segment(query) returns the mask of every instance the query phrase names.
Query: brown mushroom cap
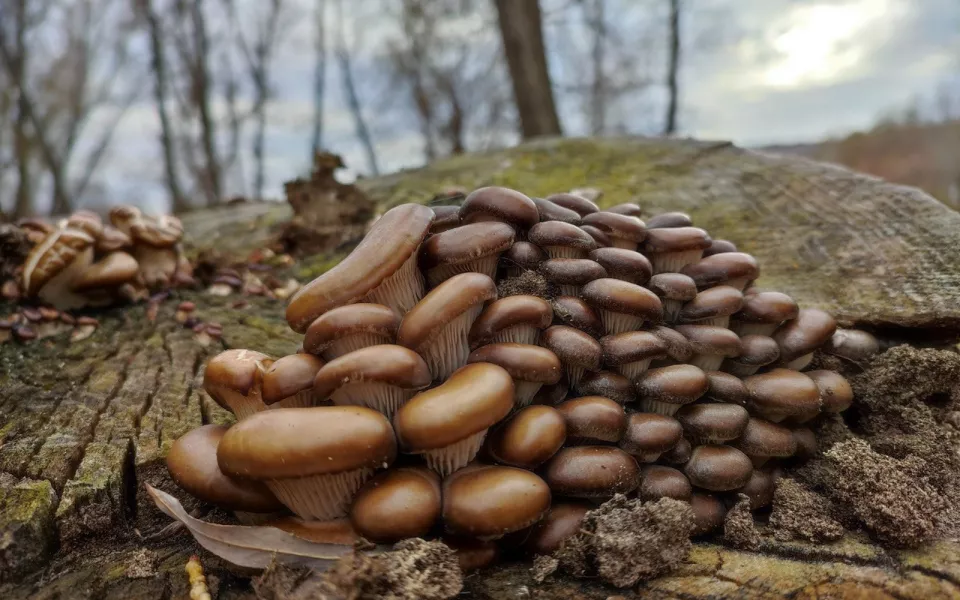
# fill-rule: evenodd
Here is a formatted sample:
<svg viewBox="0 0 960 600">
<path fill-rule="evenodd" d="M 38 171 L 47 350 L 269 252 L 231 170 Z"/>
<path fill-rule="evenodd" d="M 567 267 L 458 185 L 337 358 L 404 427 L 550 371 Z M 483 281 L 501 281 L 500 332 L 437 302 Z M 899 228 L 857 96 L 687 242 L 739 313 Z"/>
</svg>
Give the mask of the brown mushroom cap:
<svg viewBox="0 0 960 600">
<path fill-rule="evenodd" d="M 823 350 L 830 354 L 838 356 L 857 363 L 868 360 L 880 352 L 880 345 L 878 339 L 873 335 L 865 331 L 852 329 L 837 329 L 829 342 L 824 346 Z"/>
<path fill-rule="evenodd" d="M 682 307 L 679 314 L 679 320 L 683 323 L 691 323 L 731 315 L 739 310 L 743 304 L 743 296 L 741 292 L 733 287 L 722 285 L 707 289 L 699 293 Z"/>
<path fill-rule="evenodd" d="M 735 404 L 719 403 L 707 403 L 686 405 L 679 410 L 676 416 L 683 428 L 685 436 L 697 444 L 718 444 L 738 438 L 744 430 L 750 417 L 746 409 Z"/>
<path fill-rule="evenodd" d="M 666 299 L 687 302 L 694 300 L 697 296 L 697 287 L 694 281 L 688 276 L 678 273 L 661 273 L 652 276 L 645 286 L 662 299 Z"/>
<path fill-rule="evenodd" d="M 606 211 L 602 211 L 583 216 L 582 224 L 595 227 L 615 240 L 620 239 L 635 244 L 643 241 L 647 236 L 647 230 L 643 221 L 636 217 Z"/>
<path fill-rule="evenodd" d="M 443 384 L 418 394 L 400 408 L 394 418 L 394 424 L 399 441 L 407 450 L 415 453 L 447 447 L 472 435 L 482 432 L 505 417 L 510 412 L 514 402 L 514 385 L 509 373 L 499 366 L 487 363 L 473 363 L 456 370 Z"/>
<path fill-rule="evenodd" d="M 593 202 L 579 195 L 570 193 L 559 193 L 548 196 L 546 200 L 564 208 L 575 212 L 582 217 L 589 214 L 597 212 L 601 209 Z"/>
<path fill-rule="evenodd" d="M 775 478 L 771 470 L 765 469 L 754 469 L 748 482 L 741 488 L 735 491 L 739 494 L 744 494 L 749 498 L 751 510 L 756 510 L 770 505 L 773 499 L 775 488 Z"/>
<path fill-rule="evenodd" d="M 324 361 L 310 354 L 303 353 L 285 356 L 271 363 L 262 374 L 262 399 L 265 404 L 270 405 L 312 388 L 318 371 L 324 366 Z"/>
<path fill-rule="evenodd" d="M 515 295 L 502 298 L 489 304 L 482 312 L 474 323 L 469 334 L 470 346 L 472 350 L 497 341 L 507 341 L 499 339 L 499 334 L 508 328 L 526 326 L 540 330 L 548 328 L 553 318 L 553 310 L 547 301 L 536 296 L 528 295 Z"/>
<path fill-rule="evenodd" d="M 286 311 L 287 321 L 293 330 L 302 333 L 319 316 L 336 307 L 361 301 L 373 290 L 393 275 L 414 255 L 425 237 L 434 218 L 433 210 L 419 204 L 405 204 L 390 209 L 375 222 L 360 243 L 349 255 L 333 268 L 304 286 L 291 298 Z M 408 307 L 390 307 L 403 309 Z"/>
<path fill-rule="evenodd" d="M 312 354 L 319 354 L 325 351 L 336 341 L 346 336 L 362 334 L 371 334 L 383 338 L 384 343 L 394 341 L 401 321 L 400 316 L 392 309 L 384 305 L 369 303 L 357 303 L 335 308 L 326 312 L 313 321 L 307 329 L 303 341 L 304 350 Z"/>
<path fill-rule="evenodd" d="M 528 239 L 542 248 L 548 248 L 554 246 L 566 247 L 581 251 L 585 254 L 596 248 L 596 243 L 591 236 L 575 225 L 561 221 L 545 221 L 532 226 L 528 233 Z"/>
<path fill-rule="evenodd" d="M 559 296 L 552 301 L 553 314 L 560 323 L 575 328 L 595 337 L 602 336 L 604 331 L 602 321 L 596 311 L 580 298 L 572 296 Z"/>
<path fill-rule="evenodd" d="M 389 422 L 382 414 L 370 409 L 359 407 L 322 406 L 309 408 L 293 408 L 263 411 L 233 425 L 221 440 L 218 451 L 218 459 L 221 469 L 229 475 L 262 479 L 298 478 L 310 475 L 339 473 L 359 469 L 380 467 L 392 463 L 396 455 L 396 440 Z"/>
<path fill-rule="evenodd" d="M 618 366 L 628 363 L 666 356 L 666 345 L 657 335 L 648 331 L 630 331 L 628 332 L 602 337 L 600 342 L 603 349 L 604 363 L 610 366 Z"/>
<path fill-rule="evenodd" d="M 534 244 L 524 241 L 516 241 L 501 257 L 501 263 L 510 266 L 515 266 L 525 270 L 536 270 L 540 263 L 546 259 L 546 253 L 540 248 Z"/>
<path fill-rule="evenodd" d="M 528 471 L 511 467 L 479 465 L 462 469 L 446 478 L 443 483 L 443 519 L 446 529 L 452 533 L 462 534 L 484 539 L 494 539 L 530 526 L 540 520 L 549 510 L 551 498 L 550 488 L 540 477 Z"/>
<path fill-rule="evenodd" d="M 796 443 L 796 449 L 794 456 L 804 459 L 812 458 L 818 454 L 818 443 L 816 434 L 810 429 L 806 427 L 792 429 L 792 434 Z"/>
<path fill-rule="evenodd" d="M 739 488 L 746 484 L 750 478 L 753 470 L 753 464 L 748 456 L 739 450 L 729 446 L 713 445 L 705 445 L 694 448 L 691 458 L 685 465 L 684 472 L 694 486 L 711 491 L 727 491 Z"/>
<path fill-rule="evenodd" d="M 558 410 L 548 406 L 534 405 L 522 409 L 490 434 L 487 440 L 487 448 L 490 456 L 497 462 L 511 466 L 532 470 L 552 457 L 565 442 L 567 428 L 564 418 Z"/>
<path fill-rule="evenodd" d="M 462 273 L 446 280 L 431 291 L 403 317 L 397 333 L 397 343 L 417 351 L 436 337 L 444 326 L 471 308 L 497 297 L 496 283 L 489 277 L 479 273 Z"/>
<path fill-rule="evenodd" d="M 183 237 L 183 229 L 181 221 L 177 217 L 170 215 L 162 215 L 154 219 L 147 217 L 136 219 L 130 223 L 129 232 L 130 236 L 135 243 L 141 243 L 156 248 L 170 248 L 177 244 Z"/>
<path fill-rule="evenodd" d="M 707 325 L 688 324 L 676 326 L 676 330 L 686 337 L 689 342 L 694 354 L 700 354 L 721 355 L 727 357 L 738 356 L 741 352 L 741 345 L 739 336 L 727 328 Z"/>
<path fill-rule="evenodd" d="M 556 408 L 566 424 L 568 444 L 576 444 L 617 443 L 622 437 L 627 424 L 627 418 L 622 406 L 609 398 L 597 396 L 587 396 L 561 402 Z"/>
<path fill-rule="evenodd" d="M 544 331 L 541 338 L 541 344 L 555 353 L 564 365 L 570 364 L 591 371 L 599 370 L 602 354 L 602 349 L 600 343 L 588 334 L 582 331 L 564 325 L 554 325 Z"/>
<path fill-rule="evenodd" d="M 637 397 L 635 388 L 632 382 L 621 374 L 610 371 L 599 371 L 585 374 L 577 386 L 577 390 L 585 396 L 602 396 L 622 405 L 636 401 Z"/>
<path fill-rule="evenodd" d="M 544 469 L 544 478 L 553 492 L 558 495 L 577 498 L 600 499 L 611 497 L 618 493 L 627 494 L 638 487 L 640 480 L 639 466 L 634 458 L 617 447 L 609 446 L 576 446 L 561 449 L 547 464 Z"/>
<path fill-rule="evenodd" d="M 588 259 L 564 258 L 552 258 L 542 262 L 537 269 L 549 282 L 562 285 L 583 285 L 587 283 L 607 276 L 606 271 L 595 261 Z"/>
<path fill-rule="evenodd" d="M 593 250 L 588 257 L 601 265 L 606 271 L 609 277 L 640 285 L 644 284 L 651 279 L 653 268 L 648 258 L 638 252 L 622 248 L 611 248 L 606 247 Z"/>
<path fill-rule="evenodd" d="M 231 404 L 236 402 L 236 396 L 245 397 L 253 391 L 255 386 L 259 386 L 262 381 L 262 371 L 265 367 L 267 362 L 271 360 L 269 356 L 255 351 L 242 349 L 232 349 L 223 352 L 210 359 L 206 364 L 203 386 L 205 391 L 223 408 L 233 411 Z"/>
<path fill-rule="evenodd" d="M 709 383 L 708 379 L 704 371 L 692 365 L 680 364 L 651 369 L 641 375 L 636 384 L 640 399 L 673 405 L 677 407 L 694 402 L 708 391 Z"/>
<path fill-rule="evenodd" d="M 610 236 L 597 227 L 590 225 L 581 225 L 581 229 L 587 233 L 592 237 L 599 247 L 608 247 L 613 245 Z"/>
<path fill-rule="evenodd" d="M 650 290 L 628 282 L 610 278 L 602 278 L 587 283 L 581 291 L 581 295 L 585 301 L 595 309 L 627 314 L 640 317 L 647 321 L 658 323 L 663 320 L 663 309 L 659 298 Z"/>
<path fill-rule="evenodd" d="M 527 230 L 539 221 L 539 214 L 536 204 L 527 196 L 517 191 L 508 188 L 491 186 L 477 189 L 470 193 L 461 205 L 460 212 L 461 221 L 466 224 L 481 221 L 502 221 L 521 231 Z"/>
<path fill-rule="evenodd" d="M 615 205 L 607 209 L 607 212 L 611 212 L 631 216 L 639 217 L 642 212 L 642 208 L 636 203 L 627 202 Z"/>
<path fill-rule="evenodd" d="M 653 462 L 662 453 L 670 449 L 681 439 L 683 431 L 679 422 L 671 416 L 649 413 L 634 413 L 628 416 L 627 425 L 624 434 L 619 443 L 620 448 L 634 456 L 641 462 Z"/>
<path fill-rule="evenodd" d="M 819 348 L 829 342 L 836 330 L 837 326 L 835 319 L 824 311 L 817 309 L 800 309 L 796 318 L 787 322 L 776 331 L 773 336 L 780 347 L 780 357 L 779 364 L 785 365 Z"/>
<path fill-rule="evenodd" d="M 664 497 L 686 501 L 690 499 L 693 489 L 687 477 L 680 471 L 674 468 L 660 465 L 646 465 L 641 469 L 642 479 L 636 495 L 643 501 L 654 501 Z"/>
<path fill-rule="evenodd" d="M 324 521 L 306 520 L 293 516 L 288 516 L 268 521 L 262 525 L 269 527 L 274 527 L 300 538 L 323 544 L 334 544 L 352 546 L 361 540 L 349 518 L 338 518 Z"/>
<path fill-rule="evenodd" d="M 586 513 L 593 509 L 592 505 L 582 502 L 553 502 L 549 512 L 532 529 L 524 544 L 524 548 L 531 554 L 540 555 L 550 555 L 561 547 L 562 543 L 580 531 L 580 525 Z"/>
<path fill-rule="evenodd" d="M 688 214 L 681 212 L 668 212 L 653 216 L 647 220 L 647 229 L 688 227 L 693 225 L 693 220 Z"/>
<path fill-rule="evenodd" d="M 73 281 L 71 288 L 75 291 L 87 291 L 99 288 L 113 288 L 134 280 L 139 272 L 139 263 L 129 254 L 120 251 L 107 254 L 104 258 L 89 266 Z"/>
<path fill-rule="evenodd" d="M 419 467 L 405 467 L 392 469 L 369 480 L 355 495 L 350 511 L 350 519 L 359 534 L 367 539 L 377 542 L 393 542 L 401 539 L 425 536 L 441 514 L 441 487 L 439 477 L 432 471 Z"/>
<path fill-rule="evenodd" d="M 430 385 L 432 378 L 425 361 L 415 352 L 407 348 L 396 345 L 385 344 L 362 348 L 339 357 L 329 362 L 317 371 L 312 381 L 314 392 L 318 398 L 328 398 L 340 387 L 353 383 L 382 383 L 408 390 L 417 390 L 425 388 Z"/>
<path fill-rule="evenodd" d="M 458 265 L 501 253 L 509 249 L 514 244 L 515 231 L 510 225 L 500 222 L 480 222 L 461 226 L 432 236 L 423 243 L 420 250 L 420 268 L 426 271 L 442 265 Z"/>
<path fill-rule="evenodd" d="M 776 341 L 767 336 L 757 335 L 748 335 L 740 337 L 741 347 L 741 352 L 739 356 L 728 359 L 733 363 L 748 367 L 761 367 L 775 362 L 780 357 L 780 351 Z"/>
<path fill-rule="evenodd" d="M 741 406 L 747 406 L 749 398 L 749 393 L 742 379 L 734 375 L 718 371 L 708 371 L 706 374 L 708 381 L 709 387 L 704 397 L 720 402 L 734 404 Z"/>
<path fill-rule="evenodd" d="M 833 371 L 823 370 L 815 370 L 804 373 L 815 382 L 820 392 L 822 411 L 826 413 L 839 413 L 844 411 L 852 405 L 854 393 L 848 381 L 841 375 Z"/>
<path fill-rule="evenodd" d="M 748 254 L 740 252 L 726 252 L 706 257 L 697 262 L 683 267 L 682 272 L 692 278 L 700 289 L 707 288 L 733 280 L 752 281 L 759 276 L 759 266 L 755 258 Z"/>
<path fill-rule="evenodd" d="M 428 231 L 432 234 L 437 234 L 460 226 L 459 205 L 441 205 L 431 207 L 434 213 L 435 217 Z"/>
<path fill-rule="evenodd" d="M 579 213 L 561 206 L 543 198 L 532 197 L 533 202 L 536 204 L 539 214 L 540 222 L 557 221 L 569 223 L 575 225 L 579 225 L 581 220 Z"/>
<path fill-rule="evenodd" d="M 694 514 L 694 528 L 693 535 L 702 535 L 717 530 L 723 526 L 727 510 L 723 501 L 715 495 L 704 493 L 693 493 L 690 499 L 690 503 Z"/>
<path fill-rule="evenodd" d="M 816 383 L 807 375 L 796 371 L 785 369 L 774 369 L 768 372 L 751 376 L 744 379 L 744 383 L 750 395 L 748 406 L 752 412 L 773 422 L 779 422 L 788 417 L 795 417 L 818 412 L 820 405 L 820 392 Z"/>
<path fill-rule="evenodd" d="M 664 343 L 667 355 L 671 361 L 682 363 L 690 359 L 693 354 L 693 350 L 688 340 L 683 335 L 672 328 L 664 326 L 655 326 L 649 330 L 659 337 Z"/>
<path fill-rule="evenodd" d="M 773 291 L 765 291 L 745 294 L 743 307 L 732 318 L 743 323 L 760 324 L 777 324 L 797 317 L 799 310 L 795 301 L 788 295 Z"/>
<path fill-rule="evenodd" d="M 694 227 L 678 227 L 674 228 L 662 228 L 649 231 L 643 245 L 644 253 L 660 253 L 679 252 L 689 250 L 704 249 L 710 246 L 711 239 L 705 230 Z"/>
<path fill-rule="evenodd" d="M 92 260 L 92 246 L 95 240 L 84 232 L 71 229 L 58 229 L 49 235 L 32 249 L 24 262 L 22 279 L 24 295 L 28 297 L 36 296 L 45 285 L 67 268 L 76 260 L 83 255 L 89 254 L 86 260 Z"/>
<path fill-rule="evenodd" d="M 788 457 L 793 455 L 797 449 L 796 441 L 791 430 L 787 428 L 765 420 L 751 417 L 734 445 L 745 454 L 758 460 L 760 464 L 768 457 Z"/>
<path fill-rule="evenodd" d="M 560 359 L 549 349 L 534 345 L 509 343 L 495 343 L 480 347 L 472 352 L 468 358 L 468 363 L 489 363 L 497 365 L 505 369 L 515 380 L 537 382 L 550 385 L 558 382 L 562 373 Z"/>
<path fill-rule="evenodd" d="M 467 574 L 495 564 L 500 557 L 499 545 L 495 541 L 487 540 L 481 540 L 467 536 L 444 535 L 440 540 L 454 551 L 462 573 Z"/>
<path fill-rule="evenodd" d="M 172 445 L 166 459 L 168 470 L 175 483 L 194 497 L 229 510 L 263 513 L 283 510 L 283 506 L 261 482 L 227 476 L 221 471 L 217 461 L 217 448 L 228 427 L 221 425 L 204 425 L 189 432 L 177 439 Z"/>
<path fill-rule="evenodd" d="M 661 454 L 659 461 L 672 465 L 683 465 L 688 461 L 692 453 L 692 444 L 685 438 L 681 438 L 672 448 Z"/>
<path fill-rule="evenodd" d="M 718 254 L 738 251 L 736 245 L 732 242 L 728 240 L 718 239 L 713 239 L 710 246 L 703 251 L 703 255 L 704 257 Z"/>
<path fill-rule="evenodd" d="M 534 405 L 540 405 L 553 406 L 561 402 L 566 399 L 569 393 L 569 384 L 563 375 L 557 384 L 541 386 L 531 403 Z"/>
</svg>

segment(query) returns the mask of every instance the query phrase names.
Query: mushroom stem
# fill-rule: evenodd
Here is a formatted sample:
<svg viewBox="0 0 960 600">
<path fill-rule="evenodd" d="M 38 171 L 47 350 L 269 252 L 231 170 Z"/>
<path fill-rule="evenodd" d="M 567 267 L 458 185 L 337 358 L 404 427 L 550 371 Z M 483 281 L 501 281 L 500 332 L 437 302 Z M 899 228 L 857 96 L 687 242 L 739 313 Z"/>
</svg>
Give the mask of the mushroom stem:
<svg viewBox="0 0 960 600">
<path fill-rule="evenodd" d="M 677 321 L 684 302 L 676 299 L 661 298 L 661 302 L 664 310 L 664 321 L 671 324 Z"/>
<path fill-rule="evenodd" d="M 772 324 L 766 323 L 747 323 L 735 321 L 730 325 L 730 329 L 742 337 L 750 335 L 771 336 L 780 325 L 776 323 Z"/>
<path fill-rule="evenodd" d="M 801 371 L 807 367 L 812 362 L 814 355 L 812 352 L 793 360 L 786 364 L 784 368 L 797 371 Z"/>
<path fill-rule="evenodd" d="M 647 398 L 642 398 L 640 401 L 640 406 L 643 412 L 647 412 L 652 413 L 669 416 L 675 415 L 682 405 L 682 404 L 671 403 Z"/>
<path fill-rule="evenodd" d="M 565 370 L 569 384 L 571 389 L 576 389 L 577 386 L 586 373 L 586 368 L 578 365 L 565 365 Z"/>
<path fill-rule="evenodd" d="M 678 273 L 687 265 L 696 263 L 701 260 L 703 251 L 699 248 L 675 252 L 655 253 L 650 256 L 654 274 L 674 272 Z"/>
<path fill-rule="evenodd" d="M 628 239 L 611 236 L 611 243 L 612 247 L 625 249 L 637 251 L 638 243 Z"/>
<path fill-rule="evenodd" d="M 436 340 L 421 347 L 421 354 L 428 366 L 434 380 L 445 380 L 456 370 L 467 363 L 470 352 L 468 337 L 470 329 L 482 310 L 482 305 L 477 305 L 469 309 L 448 323 L 442 330 Z"/>
<path fill-rule="evenodd" d="M 533 399 L 542 386 L 542 382 L 532 381 L 526 381 L 514 379 L 515 387 L 515 402 L 514 409 L 519 409 L 530 405 Z"/>
<path fill-rule="evenodd" d="M 381 304 L 389 307 L 401 314 L 405 314 L 422 299 L 425 291 L 425 284 L 424 279 L 418 268 L 417 255 L 415 251 L 394 274 L 387 278 L 379 285 L 366 294 L 366 296 L 360 301 Z"/>
<path fill-rule="evenodd" d="M 499 255 L 495 254 L 474 260 L 457 264 L 442 264 L 427 271 L 427 283 L 431 289 L 450 278 L 460 273 L 473 272 L 481 273 L 495 279 Z"/>
<path fill-rule="evenodd" d="M 390 337 L 368 332 L 364 332 L 346 336 L 332 342 L 327 348 L 321 352 L 321 357 L 327 361 L 331 361 L 336 358 L 357 350 L 368 347 L 392 342 Z"/>
<path fill-rule="evenodd" d="M 696 354 L 690 359 L 689 364 L 698 367 L 705 372 L 718 370 L 723 362 L 724 358 L 724 355 L 704 354 Z"/>
<path fill-rule="evenodd" d="M 519 325 L 501 330 L 494 334 L 493 339 L 493 343 L 514 343 L 532 345 L 536 345 L 540 334 L 540 329 L 529 325 Z"/>
<path fill-rule="evenodd" d="M 373 475 L 373 469 L 365 468 L 331 474 L 318 474 L 295 479 L 283 479 L 267 480 L 265 483 L 278 499 L 300 517 L 307 520 L 329 520 L 346 515 L 353 497 L 362 484 Z"/>
<path fill-rule="evenodd" d="M 714 326 L 724 328 L 728 328 L 729 324 L 730 318 L 729 316 L 719 316 L 711 318 L 705 319 L 696 322 L 697 325 Z"/>
<path fill-rule="evenodd" d="M 438 473 L 443 478 L 466 465 L 477 455 L 483 443 L 487 430 L 485 429 L 453 444 L 442 448 L 425 450 L 422 454 L 428 467 Z"/>
<path fill-rule="evenodd" d="M 580 259 L 585 257 L 587 253 L 584 249 L 570 246 L 546 246 L 542 249 L 546 251 L 550 258 L 563 258 Z"/>
<path fill-rule="evenodd" d="M 743 291 L 753 280 L 748 277 L 732 278 L 721 285 L 731 286 L 735 288 L 740 291 Z"/>
<path fill-rule="evenodd" d="M 653 357 L 645 359 L 627 363 L 618 366 L 617 371 L 632 381 L 636 381 L 642 374 L 648 370 Z"/>
<path fill-rule="evenodd" d="M 643 317 L 622 313 L 614 312 L 607 310 L 600 310 L 601 320 L 608 335 L 612 335 L 626 332 L 639 330 L 644 321 Z"/>
<path fill-rule="evenodd" d="M 361 382 L 346 384 L 336 390 L 330 398 L 335 405 L 351 405 L 367 407 L 380 412 L 384 415 L 391 420 L 398 409 L 416 394 L 416 390 L 405 390 L 397 386 L 379 382 Z"/>
<path fill-rule="evenodd" d="M 321 405 L 324 399 L 317 398 L 312 389 L 306 389 L 280 401 L 267 406 L 267 409 L 290 408 L 303 408 Z"/>
<path fill-rule="evenodd" d="M 582 286 L 569 284 L 560 284 L 559 287 L 561 292 L 561 296 L 571 296 L 575 298 L 579 297 L 580 291 Z"/>
<path fill-rule="evenodd" d="M 736 362 L 728 360 L 725 360 L 722 364 L 721 370 L 732 375 L 739 377 L 746 377 L 754 374 L 759 370 L 760 366 L 746 365 L 740 364 Z"/>
</svg>

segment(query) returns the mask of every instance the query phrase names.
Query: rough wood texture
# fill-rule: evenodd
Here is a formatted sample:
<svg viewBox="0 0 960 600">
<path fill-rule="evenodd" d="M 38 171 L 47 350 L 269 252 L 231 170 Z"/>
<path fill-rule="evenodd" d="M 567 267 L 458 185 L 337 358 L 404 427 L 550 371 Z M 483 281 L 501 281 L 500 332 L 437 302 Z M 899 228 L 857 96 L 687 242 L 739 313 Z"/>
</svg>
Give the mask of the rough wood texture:
<svg viewBox="0 0 960 600">
<path fill-rule="evenodd" d="M 160 462 L 171 442 L 193 426 L 231 418 L 204 395 L 199 384 L 204 359 L 224 347 L 250 347 L 278 355 L 293 351 L 300 339 L 285 326 L 282 302 L 253 298 L 245 310 L 230 309 L 233 300 L 189 291 L 167 301 L 152 322 L 141 305 L 96 312 L 103 326 L 88 340 L 72 344 L 62 336 L 27 345 L 0 344 L 0 597 L 181 598 L 188 590 L 182 567 L 192 546 L 184 535 L 160 541 L 139 541 L 167 524 L 143 497 L 143 482 L 174 490 Z M 956 330 L 960 324 L 960 216 L 918 191 L 894 186 L 817 163 L 752 154 L 725 144 L 643 140 L 542 142 L 503 152 L 454 158 L 422 170 L 366 181 L 361 186 L 384 206 L 427 199 L 446 186 L 510 185 L 537 196 L 588 184 L 604 190 L 603 205 L 638 199 L 649 213 L 676 209 L 689 211 L 698 224 L 756 254 L 763 267 L 762 285 L 784 289 L 806 305 L 824 306 L 849 322 Z M 467 581 L 473 598 L 623 597 L 748 598 L 864 597 L 915 598 L 960 597 L 960 543 L 944 542 L 909 553 L 887 552 L 865 539 L 851 537 L 831 546 L 767 545 L 755 554 L 699 543 L 688 566 L 635 592 L 618 591 L 592 583 L 553 578 L 538 587 L 521 566 L 508 566 Z M 289 215 L 287 206 L 243 205 L 183 215 L 193 252 L 212 250 L 238 258 L 263 245 Z M 204 347 L 172 318 L 180 299 L 195 300 L 199 318 L 224 325 L 223 343 Z M 205 555 L 221 599 L 249 594 L 244 579 L 230 574 Z M 308 259 L 290 269 L 290 274 L 305 280 L 332 266 L 342 253 Z M 0 304 L 0 316 L 11 307 Z"/>
</svg>

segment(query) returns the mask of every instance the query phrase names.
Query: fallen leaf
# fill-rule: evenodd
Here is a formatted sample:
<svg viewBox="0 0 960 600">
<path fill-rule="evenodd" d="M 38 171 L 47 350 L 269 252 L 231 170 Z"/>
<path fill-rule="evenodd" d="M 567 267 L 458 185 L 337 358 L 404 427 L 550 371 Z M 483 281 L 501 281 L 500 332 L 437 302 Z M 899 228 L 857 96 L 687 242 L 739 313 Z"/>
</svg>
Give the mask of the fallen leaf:
<svg viewBox="0 0 960 600">
<path fill-rule="evenodd" d="M 175 497 L 145 483 L 146 489 L 160 510 L 172 518 L 182 522 L 201 546 L 227 561 L 239 566 L 258 569 L 265 569 L 273 562 L 287 566 L 304 566 L 320 571 L 325 570 L 343 555 L 351 552 L 354 548 L 348 545 L 321 543 L 308 541 L 273 527 L 261 526 L 242 526 L 211 524 L 190 516 Z"/>
</svg>

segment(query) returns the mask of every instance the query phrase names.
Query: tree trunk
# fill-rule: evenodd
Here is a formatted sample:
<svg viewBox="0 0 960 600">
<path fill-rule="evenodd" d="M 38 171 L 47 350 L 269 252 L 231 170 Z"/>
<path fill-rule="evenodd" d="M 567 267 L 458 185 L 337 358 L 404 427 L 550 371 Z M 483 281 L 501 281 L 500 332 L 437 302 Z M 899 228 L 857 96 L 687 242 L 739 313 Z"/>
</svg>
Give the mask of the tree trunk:
<svg viewBox="0 0 960 600">
<path fill-rule="evenodd" d="M 681 45 L 680 36 L 680 0 L 670 0 L 669 32 L 669 57 L 667 83 L 669 97 L 664 131 L 664 135 L 670 135 L 675 133 L 677 129 L 677 116 L 679 99 L 678 78 Z"/>
<path fill-rule="evenodd" d="M 193 92 L 195 104 L 199 115 L 201 130 L 201 144 L 206 164 L 204 171 L 204 187 L 209 205 L 221 201 L 221 179 L 220 164 L 216 144 L 216 124 L 211 113 L 211 86 L 209 70 L 209 46 L 202 0 L 194 0 L 190 4 L 195 61 L 192 66 Z"/>
<path fill-rule="evenodd" d="M 353 77 L 349 54 L 343 32 L 344 25 L 342 3 L 338 0 L 337 6 L 338 12 L 338 32 L 337 57 L 349 108 L 353 117 L 357 136 L 363 148 L 367 158 L 368 167 L 373 175 L 379 175 L 379 169 L 377 157 L 371 134 L 368 129 Z"/>
<path fill-rule="evenodd" d="M 153 88 L 154 102 L 161 128 L 160 135 L 161 146 L 164 158 L 165 178 L 173 212 L 181 212 L 189 209 L 189 204 L 184 196 L 180 185 L 174 145 L 174 134 L 167 107 L 167 94 L 168 76 L 166 59 L 164 51 L 163 32 L 159 17 L 153 9 L 152 0 L 139 0 L 137 7 L 146 21 L 150 43 L 150 59 L 154 82 Z"/>
<path fill-rule="evenodd" d="M 25 73 L 26 57 L 25 38 L 26 18 L 26 0 L 19 0 L 15 5 L 15 45 L 10 78 L 17 93 L 17 115 L 14 125 L 14 157 L 17 163 L 18 182 L 15 207 L 13 212 L 14 216 L 20 218 L 28 216 L 32 213 L 33 205 L 30 168 L 30 142 L 27 130 L 29 120 L 26 94 L 24 92 L 26 80 Z"/>
<path fill-rule="evenodd" d="M 555 104 L 543 40 L 541 14 L 538 0 L 495 0 L 503 45 L 513 86 L 514 96 L 520 122 L 522 137 L 528 139 L 541 136 L 562 134 L 561 127 Z"/>
<path fill-rule="evenodd" d="M 604 53 L 606 41 L 605 12 L 605 0 L 594 0 L 591 4 L 590 26 L 593 34 L 593 45 L 591 55 L 593 69 L 590 102 L 590 127 L 592 135 L 601 135 L 605 129 L 606 105 L 606 81 L 604 69 Z"/>
<path fill-rule="evenodd" d="M 327 49 L 325 21 L 326 17 L 326 0 L 316 0 L 315 31 L 315 62 L 313 88 L 313 99 L 314 109 L 311 148 L 313 155 L 321 150 L 323 142 L 323 113 L 326 77 Z"/>
</svg>

